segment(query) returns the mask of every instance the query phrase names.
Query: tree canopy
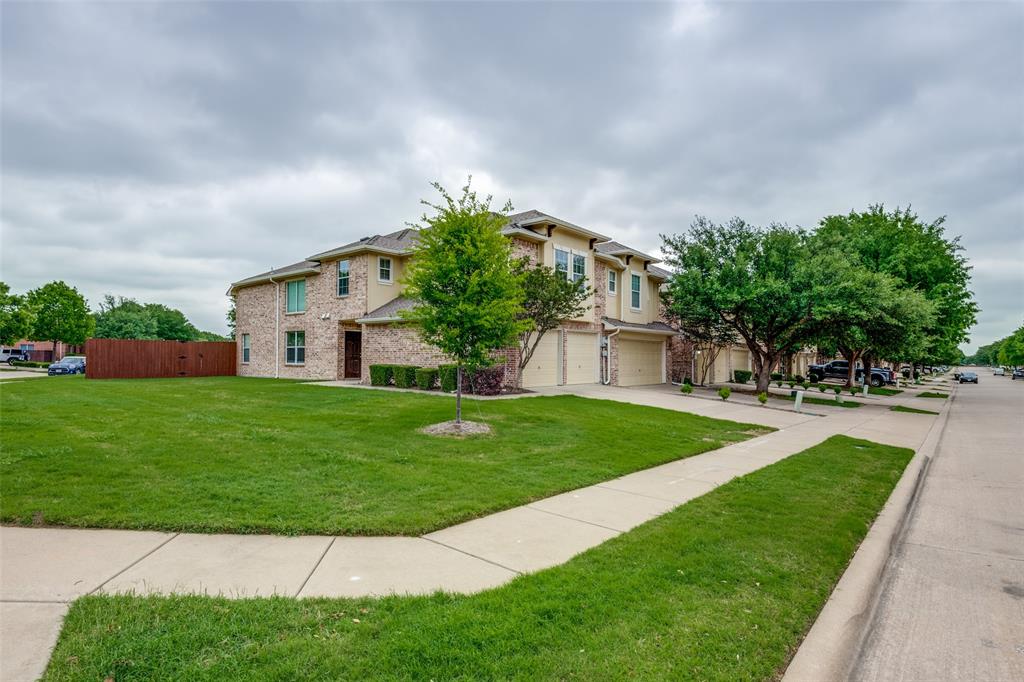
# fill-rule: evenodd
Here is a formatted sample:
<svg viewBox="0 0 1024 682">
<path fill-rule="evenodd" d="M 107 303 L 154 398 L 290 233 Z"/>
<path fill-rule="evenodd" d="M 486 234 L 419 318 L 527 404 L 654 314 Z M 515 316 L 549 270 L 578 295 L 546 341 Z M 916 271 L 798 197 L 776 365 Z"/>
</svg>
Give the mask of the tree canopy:
<svg viewBox="0 0 1024 682">
<path fill-rule="evenodd" d="M 31 332 L 34 316 L 24 296 L 10 293 L 10 286 L 0 280 L 0 345 L 6 346 L 28 336 Z"/>
<path fill-rule="evenodd" d="M 223 340 L 223 336 L 214 333 L 201 331 L 191 324 L 182 311 L 160 304 L 150 303 L 140 303 L 133 299 L 106 295 L 95 316 L 96 322 L 95 336 L 99 338 L 132 339 L 154 339 L 187 341 L 198 340 Z"/>
<path fill-rule="evenodd" d="M 403 313 L 406 318 L 417 323 L 421 338 L 453 359 L 458 368 L 456 412 L 456 423 L 461 423 L 462 371 L 464 367 L 481 367 L 491 365 L 493 351 L 514 345 L 526 322 L 520 317 L 523 301 L 523 289 L 514 268 L 510 242 L 500 233 L 511 205 L 506 205 L 502 213 L 493 212 L 490 207 L 492 197 L 480 199 L 467 181 L 458 199 L 454 198 L 436 181 L 433 186 L 442 197 L 439 203 L 421 202 L 434 211 L 422 217 L 423 226 L 404 280 L 405 294 L 416 301 L 415 307 Z"/>
<path fill-rule="evenodd" d="M 83 343 L 92 334 L 95 323 L 89 311 L 86 301 L 76 289 L 61 281 L 53 281 L 27 293 L 26 300 L 34 315 L 30 338 L 70 344 L 74 345 Z"/>
<path fill-rule="evenodd" d="M 665 289 L 663 301 L 670 315 L 682 321 L 685 329 L 687 321 L 707 325 L 716 320 L 734 331 L 751 352 L 758 392 L 767 390 L 772 369 L 783 355 L 794 351 L 805 343 L 818 292 L 808 246 L 808 236 L 804 231 L 776 224 L 762 230 L 736 217 L 725 225 L 715 224 L 698 215 L 687 234 L 663 237 L 667 263 L 677 270 Z"/>
</svg>

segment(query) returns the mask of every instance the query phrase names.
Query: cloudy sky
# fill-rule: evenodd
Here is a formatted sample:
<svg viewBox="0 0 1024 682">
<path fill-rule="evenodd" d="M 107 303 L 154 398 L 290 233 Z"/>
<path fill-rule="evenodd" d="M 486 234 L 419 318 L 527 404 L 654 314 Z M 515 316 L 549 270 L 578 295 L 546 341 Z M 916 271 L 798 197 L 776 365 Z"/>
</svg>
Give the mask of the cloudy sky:
<svg viewBox="0 0 1024 682">
<path fill-rule="evenodd" d="M 19 292 L 59 277 L 78 287 L 94 305 L 106 292 L 179 307 L 203 328 L 223 331 L 227 283 L 367 235 L 396 229 L 417 218 L 431 179 L 456 188 L 469 172 L 477 186 L 522 209 L 536 208 L 609 234 L 639 248 L 657 251 L 660 233 L 683 231 L 696 214 L 813 226 L 821 216 L 878 203 L 913 206 L 924 219 L 947 214 L 949 232 L 963 236 L 982 313 L 969 347 L 1006 335 L 1024 319 L 1024 3 L 712 3 L 706 4 L 376 3 L 58 3 L 2 2 L 2 278 Z"/>
</svg>

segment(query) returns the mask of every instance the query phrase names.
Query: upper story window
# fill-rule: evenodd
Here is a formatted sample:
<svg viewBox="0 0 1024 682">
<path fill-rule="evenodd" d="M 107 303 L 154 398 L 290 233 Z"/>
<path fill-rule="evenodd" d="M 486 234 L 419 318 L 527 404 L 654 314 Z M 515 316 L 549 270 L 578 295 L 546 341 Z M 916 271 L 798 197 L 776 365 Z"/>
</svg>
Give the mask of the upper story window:
<svg viewBox="0 0 1024 682">
<path fill-rule="evenodd" d="M 290 331 L 286 333 L 286 364 L 300 365 L 304 364 L 305 342 L 304 331 Z"/>
<path fill-rule="evenodd" d="M 392 262 L 391 258 L 383 257 L 378 257 L 378 280 L 383 283 L 392 283 Z"/>
<path fill-rule="evenodd" d="M 642 279 L 640 275 L 636 273 L 631 273 L 631 299 L 630 303 L 633 310 L 641 310 L 641 293 Z"/>
<path fill-rule="evenodd" d="M 572 254 L 572 281 L 578 281 L 586 277 L 586 255 L 581 253 L 573 253 Z"/>
<path fill-rule="evenodd" d="M 617 289 L 617 273 L 613 270 L 608 270 L 608 282 L 607 289 L 608 293 L 612 295 L 616 295 Z"/>
<path fill-rule="evenodd" d="M 249 334 L 242 334 L 241 337 L 242 363 L 250 363 L 251 343 Z"/>
<path fill-rule="evenodd" d="M 342 260 L 338 262 L 338 296 L 347 296 L 349 292 L 350 264 L 350 260 Z"/>
<path fill-rule="evenodd" d="M 556 247 L 554 251 L 555 270 L 568 280 L 569 274 L 568 275 L 569 268 L 570 252 Z"/>
<path fill-rule="evenodd" d="M 286 283 L 287 291 L 287 302 L 286 313 L 300 313 L 305 311 L 306 307 L 306 280 L 292 280 Z"/>
</svg>

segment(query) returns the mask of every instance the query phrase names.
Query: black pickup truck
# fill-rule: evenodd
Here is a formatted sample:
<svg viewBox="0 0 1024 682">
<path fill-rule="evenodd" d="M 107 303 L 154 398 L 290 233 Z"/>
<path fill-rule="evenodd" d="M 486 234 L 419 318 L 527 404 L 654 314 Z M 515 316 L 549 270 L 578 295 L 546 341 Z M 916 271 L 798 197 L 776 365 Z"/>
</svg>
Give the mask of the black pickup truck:
<svg viewBox="0 0 1024 682">
<path fill-rule="evenodd" d="M 837 360 L 824 364 L 809 365 L 808 370 L 808 377 L 813 382 L 819 382 L 827 378 L 841 379 L 845 381 L 848 377 L 849 363 L 844 360 Z M 881 368 L 872 368 L 869 382 L 872 387 L 881 387 L 888 383 L 894 383 L 892 371 Z M 855 380 L 860 382 L 864 372 L 863 368 L 856 368 Z"/>
</svg>

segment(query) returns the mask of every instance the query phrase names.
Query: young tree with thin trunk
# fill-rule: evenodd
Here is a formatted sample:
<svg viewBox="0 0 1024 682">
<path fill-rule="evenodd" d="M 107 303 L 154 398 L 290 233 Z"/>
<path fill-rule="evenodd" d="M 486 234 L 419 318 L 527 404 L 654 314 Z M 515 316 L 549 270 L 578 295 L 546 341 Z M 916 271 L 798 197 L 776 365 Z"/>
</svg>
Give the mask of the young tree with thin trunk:
<svg viewBox="0 0 1024 682">
<path fill-rule="evenodd" d="M 593 291 L 584 279 L 572 279 L 565 273 L 540 264 L 533 264 L 527 259 L 522 259 L 515 264 L 524 292 L 523 304 L 519 317 L 524 326 L 519 334 L 519 355 L 516 385 L 521 388 L 523 371 L 533 356 L 536 349 L 546 333 L 558 327 L 562 321 L 580 317 L 590 308 L 585 304 Z"/>
<path fill-rule="evenodd" d="M 514 345 L 525 324 L 522 318 L 523 290 L 513 262 L 510 241 L 500 233 L 511 207 L 508 203 L 501 214 L 490 210 L 491 197 L 480 200 L 468 182 L 456 200 L 437 182 L 431 184 L 442 195 L 439 203 L 421 202 L 433 210 L 434 214 L 422 216 L 423 225 L 404 279 L 405 294 L 418 302 L 412 310 L 404 312 L 403 316 L 418 325 L 421 338 L 453 359 L 457 367 L 455 424 L 461 424 L 462 377 L 464 369 L 491 365 L 493 351 Z"/>
<path fill-rule="evenodd" d="M 698 318 L 715 318 L 733 330 L 743 341 L 751 353 L 757 392 L 767 391 L 772 369 L 784 354 L 803 344 L 816 301 L 817 290 L 805 231 L 775 224 L 766 229 L 755 228 L 736 217 L 726 225 L 718 225 L 698 216 L 687 234 L 663 237 L 666 262 L 677 271 L 669 280 L 665 294 L 666 305 L 674 316 L 682 317 L 690 307 Z"/>
<path fill-rule="evenodd" d="M 700 356 L 699 360 L 694 358 L 694 381 L 699 385 L 705 385 L 710 371 L 722 350 L 738 342 L 739 338 L 731 326 L 723 321 L 719 316 L 710 314 L 706 310 L 684 305 L 672 305 L 672 297 L 666 292 L 662 297 L 664 315 L 672 325 L 676 327 L 693 343 L 695 354 Z"/>
</svg>

